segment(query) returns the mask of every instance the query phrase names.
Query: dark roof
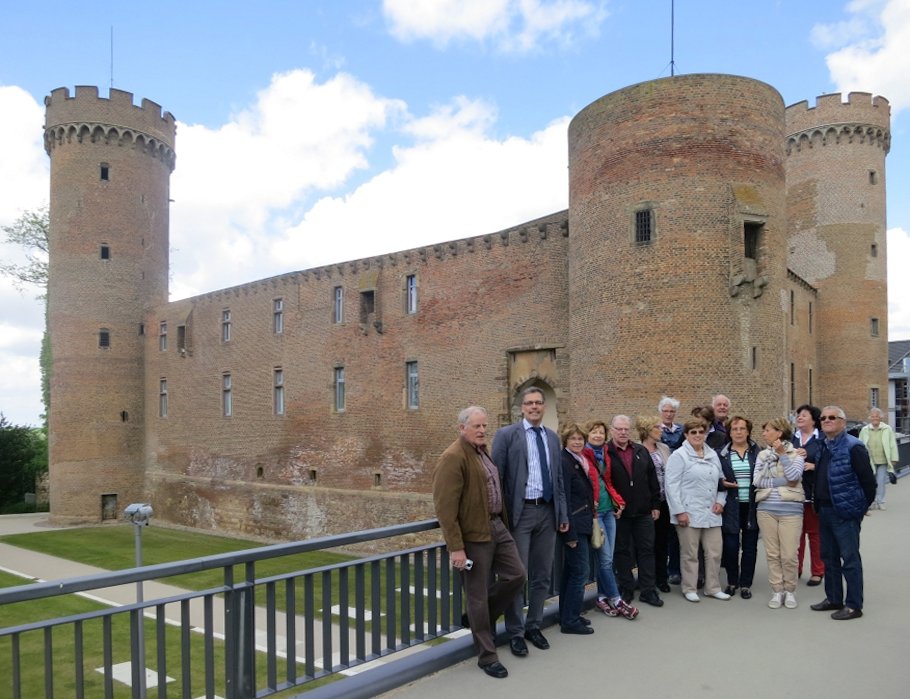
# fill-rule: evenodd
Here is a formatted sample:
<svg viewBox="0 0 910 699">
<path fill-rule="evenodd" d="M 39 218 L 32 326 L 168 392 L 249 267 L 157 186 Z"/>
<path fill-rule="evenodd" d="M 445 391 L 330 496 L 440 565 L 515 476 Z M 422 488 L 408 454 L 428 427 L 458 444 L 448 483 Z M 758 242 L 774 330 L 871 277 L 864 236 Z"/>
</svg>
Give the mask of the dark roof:
<svg viewBox="0 0 910 699">
<path fill-rule="evenodd" d="M 892 341 L 888 343 L 889 363 L 889 372 L 903 372 L 903 367 L 902 361 L 905 357 L 910 356 L 910 340 L 903 340 L 901 341 Z"/>
</svg>

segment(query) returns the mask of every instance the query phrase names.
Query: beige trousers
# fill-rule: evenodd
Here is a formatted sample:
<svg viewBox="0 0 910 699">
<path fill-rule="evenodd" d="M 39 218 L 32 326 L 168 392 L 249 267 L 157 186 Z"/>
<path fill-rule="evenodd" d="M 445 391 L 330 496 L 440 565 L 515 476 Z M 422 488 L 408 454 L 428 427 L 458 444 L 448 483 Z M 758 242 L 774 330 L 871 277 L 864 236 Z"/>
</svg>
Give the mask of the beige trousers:
<svg viewBox="0 0 910 699">
<path fill-rule="evenodd" d="M 709 596 L 722 591 L 719 578 L 720 563 L 722 552 L 722 536 L 721 527 L 698 528 L 689 526 L 684 527 L 677 525 L 676 529 L 679 541 L 681 570 L 681 588 L 683 593 L 695 592 L 697 588 L 698 566 L 698 551 L 700 543 L 704 553 L 705 567 L 705 576 L 704 593 Z"/>
<path fill-rule="evenodd" d="M 773 592 L 795 592 L 798 578 L 798 562 L 797 558 L 803 518 L 801 514 L 791 515 L 777 515 L 758 510 L 757 519 L 767 557 L 769 583 Z"/>
</svg>

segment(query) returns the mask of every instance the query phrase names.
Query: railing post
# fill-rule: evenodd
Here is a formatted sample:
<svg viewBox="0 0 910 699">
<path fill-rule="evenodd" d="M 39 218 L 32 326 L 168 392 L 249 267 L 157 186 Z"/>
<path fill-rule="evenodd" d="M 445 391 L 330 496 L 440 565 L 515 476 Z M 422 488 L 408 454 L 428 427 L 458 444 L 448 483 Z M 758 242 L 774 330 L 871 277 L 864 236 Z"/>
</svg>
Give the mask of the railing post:
<svg viewBox="0 0 910 699">
<path fill-rule="evenodd" d="M 253 699 L 255 695 L 255 676 L 254 672 L 255 654 L 255 635 L 253 627 L 254 615 L 254 599 L 253 588 L 245 585 L 237 587 L 233 584 L 233 567 L 227 566 L 225 572 L 225 620 L 226 699 Z"/>
</svg>

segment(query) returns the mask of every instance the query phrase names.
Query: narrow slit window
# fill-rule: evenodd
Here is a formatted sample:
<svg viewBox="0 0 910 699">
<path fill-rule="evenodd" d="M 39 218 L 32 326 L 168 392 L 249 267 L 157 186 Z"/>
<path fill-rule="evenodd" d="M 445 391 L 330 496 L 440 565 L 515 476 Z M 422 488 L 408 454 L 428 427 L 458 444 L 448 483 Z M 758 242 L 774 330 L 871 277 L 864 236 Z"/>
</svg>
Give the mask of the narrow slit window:
<svg viewBox="0 0 910 699">
<path fill-rule="evenodd" d="M 345 371 L 344 367 L 336 367 L 334 370 L 334 408 L 336 412 L 343 412 L 345 409 Z"/>
<path fill-rule="evenodd" d="M 100 181 L 109 181 L 110 177 L 110 167 L 108 163 L 100 163 Z"/>
<path fill-rule="evenodd" d="M 639 245 L 646 245 L 652 243 L 654 231 L 653 220 L 653 209 L 647 208 L 635 212 L 635 243 Z"/>
<path fill-rule="evenodd" d="M 98 337 L 98 344 L 99 348 L 104 349 L 109 349 L 111 344 L 110 333 L 108 329 L 103 328 L 99 330 Z"/>
<path fill-rule="evenodd" d="M 100 259 L 105 260 L 109 260 L 111 257 L 110 250 L 110 246 L 103 242 L 100 246 Z"/>
</svg>

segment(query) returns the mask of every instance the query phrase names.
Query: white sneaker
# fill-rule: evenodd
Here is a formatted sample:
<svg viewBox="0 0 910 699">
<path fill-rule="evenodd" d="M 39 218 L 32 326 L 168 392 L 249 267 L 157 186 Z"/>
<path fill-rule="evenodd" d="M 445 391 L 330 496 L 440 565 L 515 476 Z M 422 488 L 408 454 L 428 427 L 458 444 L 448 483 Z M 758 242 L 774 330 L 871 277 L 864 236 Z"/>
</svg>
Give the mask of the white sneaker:
<svg viewBox="0 0 910 699">
<path fill-rule="evenodd" d="M 886 510 L 886 507 L 884 503 L 882 503 L 877 506 L 877 509 L 884 511 Z"/>
<path fill-rule="evenodd" d="M 784 606 L 789 609 L 793 609 L 797 608 L 798 604 L 796 599 L 794 593 L 788 591 L 785 593 L 785 597 Z"/>
<path fill-rule="evenodd" d="M 722 591 L 717 592 L 710 595 L 710 596 L 716 599 L 725 601 L 730 599 L 732 596 Z"/>
<path fill-rule="evenodd" d="M 688 601 L 696 603 L 700 601 L 699 595 L 695 592 L 686 592 L 684 596 Z"/>
<path fill-rule="evenodd" d="M 767 606 L 772 609 L 779 609 L 782 605 L 782 593 L 776 592 L 772 594 Z"/>
</svg>

